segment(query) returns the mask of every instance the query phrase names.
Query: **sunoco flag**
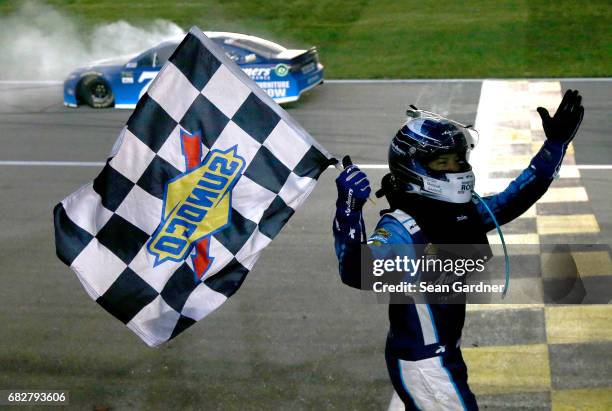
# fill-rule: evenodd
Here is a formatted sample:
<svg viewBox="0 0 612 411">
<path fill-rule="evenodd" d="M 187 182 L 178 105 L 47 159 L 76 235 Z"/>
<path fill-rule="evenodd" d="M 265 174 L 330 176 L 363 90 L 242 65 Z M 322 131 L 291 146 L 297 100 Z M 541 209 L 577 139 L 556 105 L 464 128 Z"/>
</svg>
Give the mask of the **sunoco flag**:
<svg viewBox="0 0 612 411">
<path fill-rule="evenodd" d="M 190 31 L 140 100 L 120 135 L 103 169 L 94 181 L 65 198 L 54 210 L 56 248 L 59 258 L 73 269 L 89 295 L 105 309 L 125 324 L 150 346 L 158 345 L 172 338 L 214 310 L 237 291 L 259 256 L 313 189 L 317 179 L 330 162 L 330 155 L 209 39 L 195 26 Z"/>
</svg>

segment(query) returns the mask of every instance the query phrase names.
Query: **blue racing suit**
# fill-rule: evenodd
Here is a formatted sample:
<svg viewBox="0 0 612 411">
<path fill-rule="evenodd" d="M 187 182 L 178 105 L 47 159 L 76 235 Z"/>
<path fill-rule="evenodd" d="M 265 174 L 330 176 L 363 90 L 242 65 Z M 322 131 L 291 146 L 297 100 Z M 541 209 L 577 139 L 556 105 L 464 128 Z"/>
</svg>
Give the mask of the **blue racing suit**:
<svg viewBox="0 0 612 411">
<path fill-rule="evenodd" d="M 396 391 L 408 409 L 478 409 L 476 400 L 467 383 L 467 369 L 461 355 L 460 340 L 465 317 L 465 304 L 420 304 L 389 304 L 389 317 L 390 323 L 385 352 L 389 374 Z M 412 194 L 405 197 L 402 204 L 391 204 L 393 211 L 383 215 L 368 241 L 370 251 L 375 255 L 377 246 L 388 244 L 487 244 L 486 233 L 496 227 L 484 204 L 475 199 L 470 203 L 454 209 L 456 213 L 443 211 L 450 204 Z M 494 214 L 499 224 L 504 224 L 520 216 L 545 193 L 559 169 L 566 147 L 547 140 L 528 166 L 502 193 L 482 198 Z M 333 226 L 336 253 L 342 282 L 352 287 L 362 288 L 360 267 L 363 238 L 358 233 L 365 233 L 365 229 L 361 209 L 349 212 L 339 200 Z M 439 218 L 440 210 L 449 216 Z M 422 205 L 412 208 L 411 202 Z M 417 258 L 415 250 L 409 257 Z"/>
</svg>

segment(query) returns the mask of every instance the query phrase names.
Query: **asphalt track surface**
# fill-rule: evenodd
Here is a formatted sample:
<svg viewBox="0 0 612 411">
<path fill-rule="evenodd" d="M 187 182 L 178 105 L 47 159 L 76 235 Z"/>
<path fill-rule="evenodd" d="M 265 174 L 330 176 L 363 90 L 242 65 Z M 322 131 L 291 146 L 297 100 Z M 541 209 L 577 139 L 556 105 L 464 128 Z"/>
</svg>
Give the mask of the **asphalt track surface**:
<svg viewBox="0 0 612 411">
<path fill-rule="evenodd" d="M 334 169 L 324 173 L 311 197 L 264 252 L 238 293 L 218 310 L 168 344 L 156 349 L 147 348 L 133 333 L 89 299 L 74 274 L 55 257 L 51 209 L 61 199 L 96 176 L 101 167 L 0 165 L 0 253 L 3 259 L 0 268 L 0 389 L 69 389 L 71 409 L 91 409 L 94 405 L 125 409 L 387 409 L 392 392 L 382 354 L 388 322 L 386 306 L 364 303 L 359 294 L 339 283 L 330 225 L 335 203 Z M 356 163 L 384 164 L 388 141 L 402 122 L 409 103 L 447 115 L 461 122 L 474 123 L 481 89 L 480 82 L 418 83 L 398 84 L 327 84 L 304 96 L 287 110 L 332 153 L 350 154 Z M 113 110 L 69 109 L 61 106 L 61 85 L 1 84 L 0 89 L 0 160 L 103 162 L 130 111 Z M 583 94 L 587 113 L 575 146 L 577 164 L 609 165 L 612 161 L 612 99 L 612 82 L 562 82 L 562 88 L 579 88 Z M 612 363 L 610 345 L 605 341 L 575 355 L 570 347 L 552 381 L 553 388 L 610 387 Z M 536 338 L 544 331 L 529 325 L 533 318 L 520 318 L 516 324 L 504 317 L 489 317 L 471 313 L 464 331 L 463 347 L 496 344 L 510 331 L 525 341 Z M 612 170 L 584 170 L 581 176 L 605 243 L 612 244 Z M 535 392 L 478 396 L 482 409 L 528 408 L 545 410 L 551 406 L 550 392 Z M 365 209 L 370 230 L 383 203 Z M 371 181 L 376 185 L 385 170 L 368 170 Z"/>
</svg>

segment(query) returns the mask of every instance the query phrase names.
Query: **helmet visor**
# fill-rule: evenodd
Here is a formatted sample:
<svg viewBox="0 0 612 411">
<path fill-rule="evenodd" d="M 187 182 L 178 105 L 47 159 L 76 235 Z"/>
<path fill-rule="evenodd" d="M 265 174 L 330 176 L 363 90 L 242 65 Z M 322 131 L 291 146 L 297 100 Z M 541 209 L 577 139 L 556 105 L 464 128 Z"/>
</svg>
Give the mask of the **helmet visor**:
<svg viewBox="0 0 612 411">
<path fill-rule="evenodd" d="M 430 171 L 449 172 L 464 172 L 472 170 L 467 160 L 467 156 L 470 145 L 467 141 L 472 139 L 466 136 L 469 134 L 465 128 L 461 128 L 451 125 L 442 130 L 438 130 L 433 137 L 428 136 L 428 134 L 434 134 L 427 131 L 428 123 L 417 121 L 409 122 L 404 130 L 414 141 L 411 151 L 413 158 Z"/>
<path fill-rule="evenodd" d="M 468 158 L 469 156 L 469 151 L 475 148 L 479 141 L 479 132 L 470 125 L 465 125 L 461 123 L 443 116 L 439 114 L 424 110 L 410 109 L 407 112 L 408 118 L 407 125 L 414 124 L 421 124 L 421 122 L 412 123 L 412 119 L 420 119 L 424 120 L 427 119 L 442 120 L 453 124 L 464 133 L 468 149 Z"/>
</svg>

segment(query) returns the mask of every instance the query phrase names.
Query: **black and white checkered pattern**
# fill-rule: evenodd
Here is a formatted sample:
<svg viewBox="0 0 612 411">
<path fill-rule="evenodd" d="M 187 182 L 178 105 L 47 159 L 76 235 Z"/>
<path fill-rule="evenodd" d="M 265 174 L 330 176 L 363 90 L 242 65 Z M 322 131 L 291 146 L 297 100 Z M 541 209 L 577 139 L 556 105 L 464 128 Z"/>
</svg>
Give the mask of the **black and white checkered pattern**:
<svg viewBox="0 0 612 411">
<path fill-rule="evenodd" d="M 238 289 L 263 249 L 273 239 L 315 186 L 316 180 L 329 163 L 330 154 L 317 143 L 195 26 L 190 31 L 141 99 L 121 134 L 104 168 L 94 181 L 64 199 L 54 210 L 57 252 L 60 259 L 74 270 L 90 296 L 108 311 L 123 322 L 150 346 L 158 345 L 172 338 L 214 310 Z M 239 154 L 247 163 L 232 192 L 231 221 L 227 228 L 215 233 L 210 239 L 210 253 L 212 264 L 201 281 L 195 281 L 192 258 L 179 262 L 167 261 L 154 266 L 155 257 L 147 251 L 146 244 L 159 225 L 162 217 L 164 190 L 168 181 L 186 172 L 180 137 L 181 128 L 190 133 L 201 131 L 203 157 L 212 149 L 227 149 L 237 144 Z"/>
</svg>

